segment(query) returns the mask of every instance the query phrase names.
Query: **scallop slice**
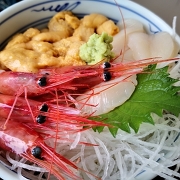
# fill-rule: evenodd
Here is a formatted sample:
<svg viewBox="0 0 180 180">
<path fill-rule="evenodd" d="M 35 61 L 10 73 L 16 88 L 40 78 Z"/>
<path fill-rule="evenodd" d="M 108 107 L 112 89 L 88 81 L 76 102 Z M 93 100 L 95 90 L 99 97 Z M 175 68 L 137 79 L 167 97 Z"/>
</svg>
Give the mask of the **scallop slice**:
<svg viewBox="0 0 180 180">
<path fill-rule="evenodd" d="M 144 28 L 142 23 L 136 20 L 132 19 L 125 19 L 124 22 L 119 23 L 117 24 L 120 28 L 120 32 L 114 36 L 113 35 L 113 40 L 112 44 L 113 46 L 113 50 L 112 50 L 117 56 L 121 53 L 123 53 L 124 49 L 125 46 L 126 48 L 127 41 L 129 34 L 136 32 L 144 32 Z"/>
<path fill-rule="evenodd" d="M 165 32 L 160 32 L 153 35 L 150 35 L 151 48 L 150 49 L 152 58 L 153 57 L 159 57 L 163 59 L 171 58 L 177 56 L 177 49 L 176 45 L 177 46 L 175 42 L 169 33 Z"/>
<path fill-rule="evenodd" d="M 116 63 L 125 62 L 127 62 L 125 63 L 130 62 L 135 60 L 133 56 L 132 50 L 128 48 L 129 49 L 125 50 L 124 55 L 122 56 L 117 57 L 113 62 Z"/>
<path fill-rule="evenodd" d="M 149 35 L 145 33 L 141 32 L 135 32 L 137 33 L 133 33 L 129 35 L 128 42 L 128 46 L 131 50 L 133 54 L 133 56 L 135 60 L 139 60 L 143 59 L 150 58 L 151 54 L 150 53 L 150 46 Z"/>
<path fill-rule="evenodd" d="M 140 31 L 144 31 L 144 27 L 142 23 L 142 22 L 139 21 L 134 19 L 124 19 L 124 21 L 119 21 L 117 24 L 117 25 L 121 30 L 124 29 L 130 29 L 127 31 L 133 30 L 133 32 Z"/>
<path fill-rule="evenodd" d="M 112 110 L 116 107 L 121 105 L 127 100 L 128 100 L 134 91 L 137 84 L 136 75 L 134 75 L 130 77 L 126 76 L 123 76 L 116 79 L 110 81 L 110 83 L 104 82 L 94 87 L 94 89 L 80 96 L 76 99 L 77 101 L 76 107 L 82 111 L 84 113 L 96 115 L 107 113 Z M 92 95 L 89 94 L 93 93 L 92 94 Z"/>
<path fill-rule="evenodd" d="M 172 58 L 177 56 L 178 52 L 178 46 L 176 42 L 174 40 L 169 33 L 165 32 L 159 32 L 159 33 L 152 35 L 150 35 L 150 41 L 151 45 L 150 49 L 151 53 L 151 57 L 157 57 L 161 59 L 167 59 Z M 157 68 L 161 68 L 171 63 L 169 62 L 162 62 L 164 63 L 159 63 L 157 66 Z"/>
</svg>

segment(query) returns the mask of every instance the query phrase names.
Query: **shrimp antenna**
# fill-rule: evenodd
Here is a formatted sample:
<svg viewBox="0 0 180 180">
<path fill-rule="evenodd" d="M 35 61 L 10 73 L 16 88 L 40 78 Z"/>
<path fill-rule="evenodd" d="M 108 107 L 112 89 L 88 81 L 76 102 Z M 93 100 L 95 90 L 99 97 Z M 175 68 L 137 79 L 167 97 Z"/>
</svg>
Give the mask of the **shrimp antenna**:
<svg viewBox="0 0 180 180">
<path fill-rule="evenodd" d="M 126 46 L 127 36 L 125 28 L 126 28 L 126 24 L 125 23 L 123 14 L 120 6 L 117 2 L 116 0 L 113 0 L 117 6 L 119 10 L 120 14 L 122 18 L 122 23 L 124 28 L 124 32 L 125 42 L 123 47 L 122 56 L 122 63 L 124 59 L 124 55 L 126 47 L 124 46 Z"/>
<path fill-rule="evenodd" d="M 8 123 L 13 112 L 13 110 L 16 104 L 19 97 L 24 93 L 24 97 L 28 107 L 30 111 L 32 117 L 35 123 L 35 121 L 34 116 L 28 101 L 27 95 L 27 91 L 26 86 L 25 88 L 24 86 L 20 88 L 19 91 L 15 96 L 15 98 L 13 104 L 6 120 L 3 126 L 3 129 L 5 129 L 7 124 Z"/>
<path fill-rule="evenodd" d="M 55 138 L 53 152 L 52 159 L 50 167 L 50 171 L 49 171 L 47 180 L 51 179 L 50 178 L 51 171 L 53 164 L 53 159 L 55 158 L 55 154 L 57 145 L 58 136 L 58 132 L 59 126 L 58 128 L 59 124 L 58 121 L 60 120 L 58 120 L 60 115 L 59 112 L 58 108 L 57 109 L 57 115 L 56 119 L 57 119 L 56 125 L 56 129 Z M 57 107 L 59 106 L 58 95 L 57 90 L 55 90 L 56 102 Z"/>
</svg>

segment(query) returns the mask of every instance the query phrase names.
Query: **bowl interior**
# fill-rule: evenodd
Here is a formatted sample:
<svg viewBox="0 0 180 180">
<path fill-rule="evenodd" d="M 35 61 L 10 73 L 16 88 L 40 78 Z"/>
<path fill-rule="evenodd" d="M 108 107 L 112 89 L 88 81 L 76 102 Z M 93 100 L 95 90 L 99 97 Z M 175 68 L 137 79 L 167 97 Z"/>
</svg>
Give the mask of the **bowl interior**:
<svg viewBox="0 0 180 180">
<path fill-rule="evenodd" d="M 79 1 L 71 0 L 63 0 L 59 1 L 55 0 L 39 0 L 37 1 L 33 0 L 31 1 L 23 1 L 16 4 L 12 6 L 1 12 L 1 21 L 0 23 L 1 27 L 1 31 L 3 34 L 0 38 L 1 46 L 0 44 L 0 49 L 2 49 L 8 41 L 11 36 L 19 32 L 22 32 L 31 27 L 42 28 L 46 26 L 49 20 L 54 14 L 63 10 L 70 10 L 79 17 L 83 17 L 86 13 L 87 14 L 95 12 L 101 13 L 105 15 L 116 22 L 125 18 L 131 18 L 139 20 L 144 23 L 146 30 L 150 33 L 155 33 L 161 31 L 166 31 L 172 34 L 173 33 L 171 27 L 167 24 L 161 19 L 150 11 L 133 2 L 129 1 L 122 1 L 118 0 L 117 2 L 120 6 L 120 10 L 117 6 L 116 2 L 114 0 L 108 1 L 110 0 L 83 0 Z M 123 15 L 122 18 L 121 11 Z"/>
<path fill-rule="evenodd" d="M 142 22 L 149 33 L 156 33 L 160 31 L 166 31 L 173 35 L 173 31 L 170 26 L 157 16 L 150 11 L 143 7 L 131 1 L 126 1 L 118 0 L 114 1 L 104 0 L 60 0 L 62 1 L 56 0 L 29 0 L 27 1 L 23 1 L 16 4 L 8 8 L 1 12 L 1 23 L 0 21 L 1 30 L 0 43 L 1 41 L 0 49 L 2 49 L 6 44 L 12 36 L 19 32 L 22 32 L 31 27 L 41 28 L 46 27 L 49 20 L 52 16 L 58 12 L 65 10 L 70 10 L 79 17 L 82 17 L 87 14 L 92 13 L 99 13 L 103 14 L 116 22 L 125 18 L 131 18 L 136 19 Z M 12 172 L 9 173 L 9 171 L 7 168 L 1 168 L 1 166 L 4 167 L 1 163 L 0 165 L 0 173 L 3 179 L 14 179 L 18 177 Z M 136 178 L 139 180 L 144 178 L 149 179 L 155 177 L 155 175 L 147 172 L 143 172 Z M 120 9 L 117 7 L 116 1 L 120 5 Z M 178 35 L 176 38 L 179 43 L 180 41 Z M 11 178 L 6 175 L 8 174 Z"/>
</svg>

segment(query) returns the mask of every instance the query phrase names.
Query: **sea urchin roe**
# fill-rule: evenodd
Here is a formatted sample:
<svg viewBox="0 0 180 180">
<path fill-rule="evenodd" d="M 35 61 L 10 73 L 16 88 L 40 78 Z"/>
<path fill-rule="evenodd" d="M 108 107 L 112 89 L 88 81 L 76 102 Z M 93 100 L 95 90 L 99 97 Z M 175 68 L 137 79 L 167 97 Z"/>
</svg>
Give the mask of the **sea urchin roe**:
<svg viewBox="0 0 180 180">
<path fill-rule="evenodd" d="M 115 25 L 115 23 L 111 20 L 110 20 L 106 17 L 103 15 L 95 13 L 91 13 L 93 14 L 87 15 L 83 18 L 82 24 L 85 26 L 90 28 L 94 28 L 95 30 L 98 34 L 103 34 L 101 33 L 105 32 L 112 36 L 118 33 L 119 31 L 119 27 Z"/>
<path fill-rule="evenodd" d="M 95 15 L 89 15 L 90 19 L 86 16 L 82 19 L 80 19 L 73 14 L 72 12 L 68 11 L 62 11 L 53 16 L 50 20 L 48 24 L 44 29 L 40 30 L 33 28 L 29 28 L 26 32 L 15 35 L 12 39 L 7 45 L 4 50 L 0 51 L 0 67 L 3 69 L 7 70 L 7 69 L 18 72 L 36 72 L 40 69 L 50 67 L 74 66 L 78 65 L 86 65 L 85 61 L 80 58 L 79 53 L 79 49 L 81 45 L 87 42 L 89 38 L 93 33 L 97 33 L 102 34 L 98 30 L 99 25 L 103 25 L 103 31 L 109 34 L 120 31 L 119 29 L 113 22 L 105 24 L 103 24 L 109 21 L 109 19 L 103 15 L 97 14 L 96 15 L 98 18 L 98 23 L 95 19 L 93 27 L 88 27 L 92 22 L 92 17 Z M 116 31 L 113 30 L 116 29 Z"/>
</svg>

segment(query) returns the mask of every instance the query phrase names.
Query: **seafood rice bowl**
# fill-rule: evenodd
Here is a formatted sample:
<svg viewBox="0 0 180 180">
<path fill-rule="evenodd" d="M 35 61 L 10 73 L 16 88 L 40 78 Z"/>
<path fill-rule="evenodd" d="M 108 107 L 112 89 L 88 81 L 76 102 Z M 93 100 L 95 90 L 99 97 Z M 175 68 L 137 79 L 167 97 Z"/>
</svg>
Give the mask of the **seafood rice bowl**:
<svg viewBox="0 0 180 180">
<path fill-rule="evenodd" d="M 173 180 L 180 178 L 179 168 L 180 158 L 180 39 L 176 31 L 176 16 L 172 21 L 172 28 L 152 12 L 145 8 L 131 1 L 115 0 L 29 0 L 19 2 L 7 8 L 1 12 L 0 33 L 0 150 L 0 178 L 6 179 L 47 179 L 51 180 L 58 179 L 111 180 L 150 180 L 157 176 Z"/>
</svg>

